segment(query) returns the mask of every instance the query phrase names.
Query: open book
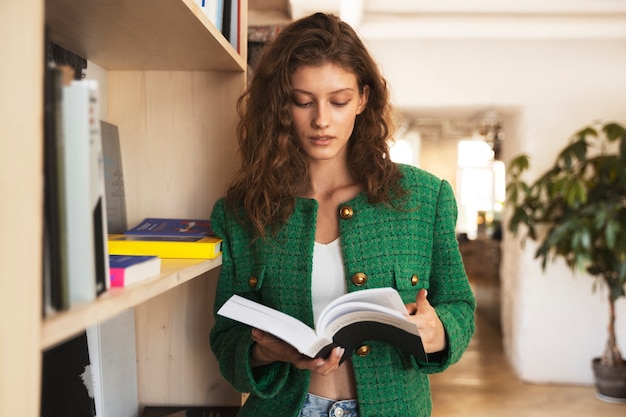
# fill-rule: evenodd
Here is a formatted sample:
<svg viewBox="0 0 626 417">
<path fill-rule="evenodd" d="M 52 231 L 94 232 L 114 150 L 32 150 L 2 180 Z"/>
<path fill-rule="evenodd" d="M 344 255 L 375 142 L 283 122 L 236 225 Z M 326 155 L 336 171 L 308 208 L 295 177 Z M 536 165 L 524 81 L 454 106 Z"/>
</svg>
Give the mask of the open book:
<svg viewBox="0 0 626 417">
<path fill-rule="evenodd" d="M 331 302 L 319 315 L 315 330 L 298 320 L 284 313 L 235 294 L 219 309 L 218 314 L 272 334 L 295 347 L 299 352 L 312 358 L 327 357 L 335 346 L 340 346 L 346 349 L 341 362 L 350 357 L 353 350 L 366 341 L 382 341 L 392 344 L 413 355 L 423 362 L 427 361 L 420 335 L 417 326 L 406 318 L 406 308 L 397 291 L 392 288 L 375 288 L 348 293 Z"/>
</svg>

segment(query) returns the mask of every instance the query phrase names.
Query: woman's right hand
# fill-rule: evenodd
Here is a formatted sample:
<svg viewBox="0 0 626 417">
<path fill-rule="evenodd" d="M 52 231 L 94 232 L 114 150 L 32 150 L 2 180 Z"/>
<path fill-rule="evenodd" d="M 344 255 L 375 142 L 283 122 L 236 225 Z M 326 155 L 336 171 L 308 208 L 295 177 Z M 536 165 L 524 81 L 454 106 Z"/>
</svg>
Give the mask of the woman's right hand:
<svg viewBox="0 0 626 417">
<path fill-rule="evenodd" d="M 253 367 L 263 366 L 271 363 L 279 361 L 292 363 L 297 369 L 307 369 L 321 375 L 327 375 L 335 371 L 339 366 L 339 362 L 344 352 L 344 348 L 338 347 L 334 348 L 327 359 L 312 359 L 299 353 L 294 347 L 270 334 L 258 329 L 252 329 L 251 335 L 254 342 L 251 351 L 251 356 L 250 360 Z"/>
</svg>

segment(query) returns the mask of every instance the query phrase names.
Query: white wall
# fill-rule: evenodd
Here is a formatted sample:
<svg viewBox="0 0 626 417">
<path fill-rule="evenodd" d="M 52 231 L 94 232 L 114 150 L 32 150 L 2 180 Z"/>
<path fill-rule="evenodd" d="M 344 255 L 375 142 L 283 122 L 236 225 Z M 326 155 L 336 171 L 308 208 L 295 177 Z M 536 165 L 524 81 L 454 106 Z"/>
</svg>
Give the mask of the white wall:
<svg viewBox="0 0 626 417">
<path fill-rule="evenodd" d="M 533 177 L 547 168 L 573 132 L 594 119 L 613 119 L 626 122 L 626 38 L 585 40 L 513 39 L 486 40 L 476 39 L 416 39 L 404 41 L 370 40 L 368 44 L 379 62 L 392 88 L 394 102 L 398 108 L 433 107 L 485 107 L 517 109 L 514 126 L 505 126 L 506 137 L 503 154 L 504 161 L 521 152 L 530 153 Z M 507 235 L 503 243 L 502 278 L 502 314 L 505 350 L 515 370 L 522 379 L 529 382 L 592 383 L 590 359 L 602 353 L 605 342 L 608 312 L 604 295 L 591 293 L 593 279 L 587 276 L 573 276 L 563 264 L 550 265 L 544 274 L 533 256 L 533 244 L 528 244 L 525 250 Z M 626 355 L 626 300 L 618 302 L 618 342 Z"/>
</svg>

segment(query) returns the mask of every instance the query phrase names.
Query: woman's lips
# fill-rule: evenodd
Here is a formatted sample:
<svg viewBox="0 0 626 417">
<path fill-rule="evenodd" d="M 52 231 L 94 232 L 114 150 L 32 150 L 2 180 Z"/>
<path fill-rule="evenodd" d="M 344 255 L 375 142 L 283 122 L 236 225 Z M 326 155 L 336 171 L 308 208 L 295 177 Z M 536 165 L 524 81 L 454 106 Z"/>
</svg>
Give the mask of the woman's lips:
<svg viewBox="0 0 626 417">
<path fill-rule="evenodd" d="M 311 136 L 310 138 L 312 142 L 320 144 L 327 144 L 331 139 L 332 141 L 333 137 L 328 135 L 318 135 L 314 136 Z"/>
</svg>

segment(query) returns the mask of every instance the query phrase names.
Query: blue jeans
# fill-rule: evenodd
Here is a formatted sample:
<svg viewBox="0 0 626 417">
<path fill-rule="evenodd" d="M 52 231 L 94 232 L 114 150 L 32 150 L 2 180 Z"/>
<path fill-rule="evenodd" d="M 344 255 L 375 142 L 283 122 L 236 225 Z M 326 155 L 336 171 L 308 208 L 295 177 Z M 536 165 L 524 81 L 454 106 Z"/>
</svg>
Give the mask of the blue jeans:
<svg viewBox="0 0 626 417">
<path fill-rule="evenodd" d="M 308 393 L 301 411 L 299 417 L 358 417 L 358 404 L 356 400 L 347 400 L 337 401 L 318 396 Z"/>
</svg>

